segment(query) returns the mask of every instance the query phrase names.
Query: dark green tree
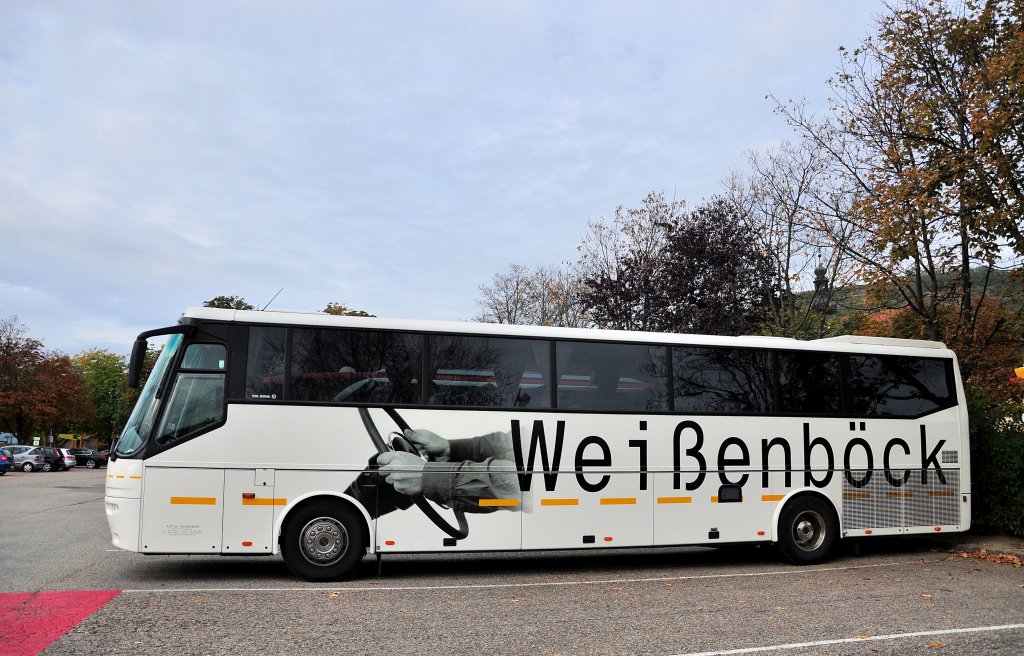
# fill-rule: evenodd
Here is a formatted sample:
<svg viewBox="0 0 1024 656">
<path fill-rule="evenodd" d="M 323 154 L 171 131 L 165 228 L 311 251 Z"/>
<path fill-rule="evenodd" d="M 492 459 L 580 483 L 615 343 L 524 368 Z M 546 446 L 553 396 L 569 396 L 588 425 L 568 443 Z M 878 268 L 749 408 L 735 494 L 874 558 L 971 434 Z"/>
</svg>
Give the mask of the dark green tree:
<svg viewBox="0 0 1024 656">
<path fill-rule="evenodd" d="M 73 361 L 74 369 L 81 378 L 87 392 L 88 397 L 95 409 L 95 413 L 92 418 L 81 425 L 81 431 L 93 435 L 102 448 L 110 445 L 112 438 L 119 434 L 126 422 L 131 409 L 131 401 L 127 384 L 127 365 L 123 357 L 103 349 L 90 349 L 79 354 Z"/>
<path fill-rule="evenodd" d="M 329 302 L 322 312 L 333 315 L 340 316 L 372 317 L 377 316 L 368 313 L 362 310 L 355 310 L 342 303 L 333 302 Z"/>
<path fill-rule="evenodd" d="M 238 296 L 230 296 L 220 295 L 204 302 L 203 305 L 205 307 L 227 309 L 246 310 L 253 310 L 257 308 L 248 302 L 242 297 Z"/>
<path fill-rule="evenodd" d="M 619 252 L 610 268 L 583 279 L 581 297 L 592 318 L 600 325 L 610 327 L 685 333 L 722 334 L 758 333 L 767 315 L 773 292 L 773 267 L 764 256 L 735 206 L 721 199 L 715 199 L 689 212 L 662 213 L 666 220 L 653 224 L 661 233 L 660 238 L 648 240 L 657 250 L 647 251 L 633 247 Z"/>
</svg>

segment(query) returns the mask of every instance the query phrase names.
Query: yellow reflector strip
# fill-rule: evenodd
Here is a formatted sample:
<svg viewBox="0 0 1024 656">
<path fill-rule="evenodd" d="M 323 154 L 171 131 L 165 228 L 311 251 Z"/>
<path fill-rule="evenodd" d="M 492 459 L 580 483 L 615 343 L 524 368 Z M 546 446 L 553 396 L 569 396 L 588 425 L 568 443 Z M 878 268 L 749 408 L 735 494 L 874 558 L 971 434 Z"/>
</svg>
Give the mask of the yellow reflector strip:
<svg viewBox="0 0 1024 656">
<path fill-rule="evenodd" d="M 914 496 L 912 492 L 899 491 L 896 492 L 887 492 L 886 495 L 887 498 L 909 498 Z"/>
<path fill-rule="evenodd" d="M 173 505 L 216 505 L 218 499 L 211 497 L 170 497 L 170 503 Z"/>
<path fill-rule="evenodd" d="M 280 498 L 256 498 L 252 499 L 242 499 L 242 505 L 247 506 L 282 506 L 286 505 L 286 499 Z"/>
<path fill-rule="evenodd" d="M 711 503 L 718 503 L 719 501 L 719 497 L 717 496 L 712 496 L 711 499 Z"/>
<path fill-rule="evenodd" d="M 517 507 L 519 504 L 519 499 L 479 499 L 479 507 Z"/>
<path fill-rule="evenodd" d="M 126 477 L 123 475 L 117 475 L 116 478 L 119 479 L 123 479 Z"/>
<path fill-rule="evenodd" d="M 692 497 L 686 496 L 682 496 L 678 497 L 658 497 L 657 503 L 662 504 L 673 504 L 680 503 L 687 504 L 692 503 Z"/>
<path fill-rule="evenodd" d="M 137 475 L 133 475 L 128 478 L 133 479 L 140 479 L 143 477 L 138 475 Z"/>
<path fill-rule="evenodd" d="M 579 499 L 575 498 L 546 498 L 541 500 L 541 506 L 575 506 L 579 505 Z"/>
<path fill-rule="evenodd" d="M 871 494 L 867 492 L 861 492 L 857 493 L 851 492 L 843 492 L 843 499 L 850 500 L 862 500 L 871 498 Z"/>
<path fill-rule="evenodd" d="M 786 495 L 778 494 L 776 495 L 762 495 L 761 499 L 764 502 L 774 502 L 781 501 Z"/>
<path fill-rule="evenodd" d="M 600 505 L 633 505 L 637 503 L 637 498 L 600 498 Z"/>
<path fill-rule="evenodd" d="M 957 492 L 953 491 L 945 491 L 939 490 L 937 491 L 929 491 L 929 496 L 934 497 L 953 497 L 957 496 Z"/>
</svg>

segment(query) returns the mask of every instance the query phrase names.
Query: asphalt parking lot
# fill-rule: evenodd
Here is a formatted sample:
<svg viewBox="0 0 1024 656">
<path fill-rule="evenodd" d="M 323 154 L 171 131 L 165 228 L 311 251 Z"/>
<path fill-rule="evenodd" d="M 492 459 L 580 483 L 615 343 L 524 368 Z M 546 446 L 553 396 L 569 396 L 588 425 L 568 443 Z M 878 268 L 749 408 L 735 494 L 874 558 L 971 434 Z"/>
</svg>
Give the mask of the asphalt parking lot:
<svg viewBox="0 0 1024 656">
<path fill-rule="evenodd" d="M 102 506 L 104 470 L 75 469 L 69 472 L 8 474 L 0 479 L 5 519 L 0 522 L 0 545 L 8 565 L 0 589 L 10 599 L 72 598 L 72 591 L 111 591 L 100 608 L 63 632 L 42 652 L 46 654 L 397 654 L 974 654 L 1024 654 L 1024 568 L 955 553 L 927 540 L 872 542 L 847 547 L 829 564 L 805 568 L 781 564 L 771 549 L 677 549 L 395 556 L 384 559 L 380 577 L 374 559 L 368 557 L 352 582 L 318 585 L 293 578 L 279 558 L 147 556 L 117 551 L 110 544 Z M 10 634 L 0 653 L 14 653 Z"/>
</svg>

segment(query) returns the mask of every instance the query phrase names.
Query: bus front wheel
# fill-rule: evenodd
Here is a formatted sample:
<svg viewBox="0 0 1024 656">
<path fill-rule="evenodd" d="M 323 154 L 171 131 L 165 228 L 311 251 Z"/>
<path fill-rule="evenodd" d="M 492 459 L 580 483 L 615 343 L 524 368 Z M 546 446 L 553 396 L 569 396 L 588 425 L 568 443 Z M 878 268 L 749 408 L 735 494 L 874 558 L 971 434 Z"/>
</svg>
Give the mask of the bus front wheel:
<svg viewBox="0 0 1024 656">
<path fill-rule="evenodd" d="M 362 559 L 366 551 L 366 546 L 360 518 L 349 508 L 340 503 L 317 501 L 297 510 L 285 523 L 282 534 L 281 550 L 285 563 L 293 573 L 310 581 L 334 581 L 346 578 Z"/>
<path fill-rule="evenodd" d="M 783 508 L 779 522 L 779 545 L 784 558 L 793 564 L 812 564 L 819 563 L 827 559 L 838 538 L 838 521 L 830 504 L 822 499 L 814 496 L 801 496 L 793 499 Z"/>
</svg>

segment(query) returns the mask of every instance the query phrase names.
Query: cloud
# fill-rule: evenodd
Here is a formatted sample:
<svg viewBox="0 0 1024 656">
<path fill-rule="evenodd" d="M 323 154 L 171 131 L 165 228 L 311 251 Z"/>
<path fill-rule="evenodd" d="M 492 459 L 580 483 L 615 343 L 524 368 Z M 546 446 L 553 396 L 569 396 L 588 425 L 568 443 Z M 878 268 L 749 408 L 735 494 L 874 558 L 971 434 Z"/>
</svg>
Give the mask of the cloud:
<svg viewBox="0 0 1024 656">
<path fill-rule="evenodd" d="M 41 290 L 50 306 L 5 291 L 0 310 L 34 315 L 36 328 L 70 345 L 173 322 L 183 308 L 220 294 L 238 294 L 260 304 L 285 287 L 275 306 L 317 309 L 334 300 L 381 315 L 457 319 L 474 316 L 477 287 L 510 263 L 553 264 L 573 257 L 587 221 L 640 202 L 647 192 L 660 189 L 694 201 L 717 192 L 719 179 L 752 145 L 784 139 L 788 132 L 763 100 L 765 92 L 819 96 L 837 45 L 866 32 L 872 5 L 804 1 L 715 6 L 680 3 L 359 3 L 143 2 L 127 4 L 25 3 L 7 7 L 0 17 L 0 215 L 6 269 L 0 278 L 9 287 Z"/>
</svg>

